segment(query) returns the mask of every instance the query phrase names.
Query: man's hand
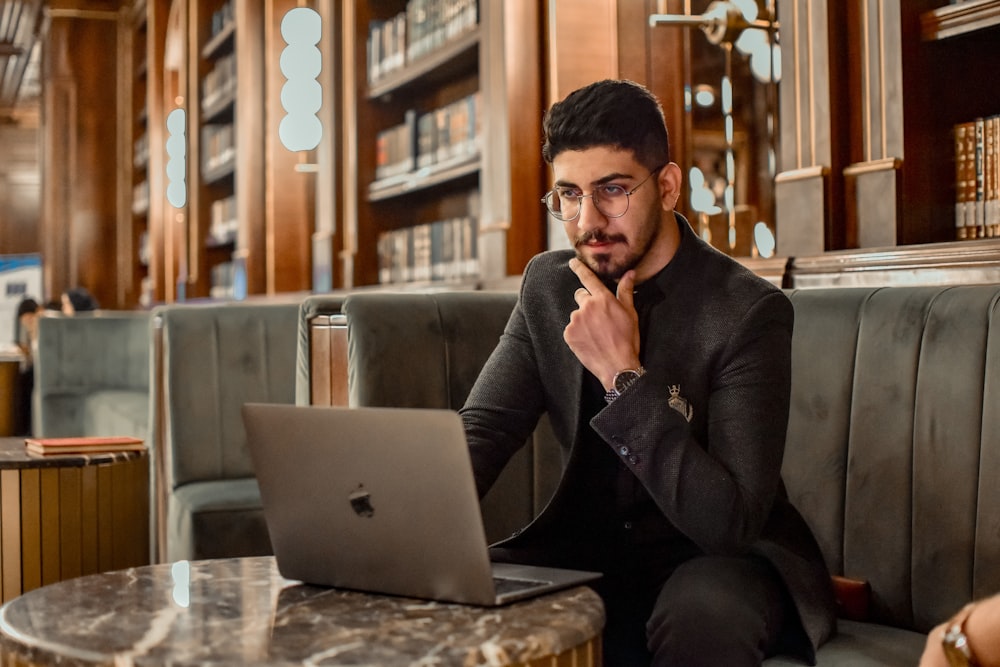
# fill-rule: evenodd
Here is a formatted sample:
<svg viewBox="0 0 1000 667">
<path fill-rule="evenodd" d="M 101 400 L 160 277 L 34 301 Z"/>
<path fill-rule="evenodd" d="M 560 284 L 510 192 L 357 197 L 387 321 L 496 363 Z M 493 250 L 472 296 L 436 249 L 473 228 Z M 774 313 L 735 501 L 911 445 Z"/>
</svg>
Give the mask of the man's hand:
<svg viewBox="0 0 1000 667">
<path fill-rule="evenodd" d="M 640 338 L 638 324 L 638 316 L 633 303 L 634 271 L 627 271 L 619 281 L 616 294 L 612 294 L 595 274 L 579 259 L 574 258 L 568 264 L 584 285 L 576 291 L 574 296 L 579 308 L 571 314 L 570 321 L 564 331 L 564 340 L 583 365 L 601 381 L 605 389 L 610 389 L 615 374 L 623 369 L 639 367 Z"/>
</svg>

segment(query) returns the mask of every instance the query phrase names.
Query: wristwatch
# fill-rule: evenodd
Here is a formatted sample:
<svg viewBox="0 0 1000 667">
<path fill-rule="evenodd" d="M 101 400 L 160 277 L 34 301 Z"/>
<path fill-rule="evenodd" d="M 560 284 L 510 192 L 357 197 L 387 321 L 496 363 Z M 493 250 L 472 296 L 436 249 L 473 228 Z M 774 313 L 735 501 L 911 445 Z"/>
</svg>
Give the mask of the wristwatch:
<svg viewBox="0 0 1000 667">
<path fill-rule="evenodd" d="M 942 641 L 942 647 L 950 667 L 978 667 L 971 650 L 968 639 L 964 631 L 965 624 L 973 610 L 974 604 L 969 603 L 947 624 Z"/>
<path fill-rule="evenodd" d="M 615 374 L 611 388 L 606 392 L 604 397 L 607 403 L 611 403 L 620 396 L 623 392 L 640 378 L 646 371 L 641 365 L 637 368 L 633 369 L 624 369 Z"/>
</svg>

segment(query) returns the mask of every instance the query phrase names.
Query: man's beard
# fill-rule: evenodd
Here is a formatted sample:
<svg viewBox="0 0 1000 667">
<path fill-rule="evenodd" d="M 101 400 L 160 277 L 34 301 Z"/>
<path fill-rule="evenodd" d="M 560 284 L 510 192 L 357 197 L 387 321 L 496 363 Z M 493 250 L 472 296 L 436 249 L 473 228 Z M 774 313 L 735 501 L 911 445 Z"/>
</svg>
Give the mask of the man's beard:
<svg viewBox="0 0 1000 667">
<path fill-rule="evenodd" d="M 637 267 L 650 250 L 658 236 L 658 228 L 654 227 L 652 233 L 638 235 L 635 240 L 639 246 L 636 251 L 632 251 L 629 247 L 627 238 L 622 234 L 609 235 L 600 230 L 586 232 L 575 239 L 574 246 L 578 258 L 586 265 L 606 284 L 616 284 L 625 273 Z M 612 258 L 612 252 L 600 252 L 592 254 L 589 258 L 584 256 L 582 250 L 583 246 L 591 241 L 619 243 L 624 245 L 629 251 L 623 259 L 616 263 Z M 645 224 L 652 226 L 651 221 Z"/>
</svg>

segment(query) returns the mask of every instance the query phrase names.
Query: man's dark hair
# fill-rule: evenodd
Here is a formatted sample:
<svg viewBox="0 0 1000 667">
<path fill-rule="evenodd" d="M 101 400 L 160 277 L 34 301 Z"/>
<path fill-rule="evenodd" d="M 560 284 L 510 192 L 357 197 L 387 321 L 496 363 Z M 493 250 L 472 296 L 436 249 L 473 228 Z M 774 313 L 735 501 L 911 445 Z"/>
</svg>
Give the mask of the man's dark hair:
<svg viewBox="0 0 1000 667">
<path fill-rule="evenodd" d="M 633 152 L 637 160 L 650 170 L 670 162 L 669 141 L 662 108 L 655 96 L 645 87 L 629 80 L 603 80 L 578 89 L 550 108 L 543 121 L 545 140 L 542 151 L 543 158 L 550 164 L 561 152 L 569 150 L 579 151 L 599 146 L 611 146 Z"/>
</svg>

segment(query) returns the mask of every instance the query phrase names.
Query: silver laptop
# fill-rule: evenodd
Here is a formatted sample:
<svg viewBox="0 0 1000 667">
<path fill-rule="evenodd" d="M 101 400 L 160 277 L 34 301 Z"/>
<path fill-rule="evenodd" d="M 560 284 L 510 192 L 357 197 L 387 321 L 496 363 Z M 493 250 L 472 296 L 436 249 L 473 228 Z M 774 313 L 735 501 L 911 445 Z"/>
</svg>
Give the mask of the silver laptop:
<svg viewBox="0 0 1000 667">
<path fill-rule="evenodd" d="M 260 489 L 265 517 L 280 574 L 310 584 L 484 606 L 500 605 L 590 581 L 602 576 L 593 572 L 491 563 L 462 423 L 456 411 L 394 408 L 343 408 L 246 403 L 242 409 L 247 441 Z"/>
</svg>

